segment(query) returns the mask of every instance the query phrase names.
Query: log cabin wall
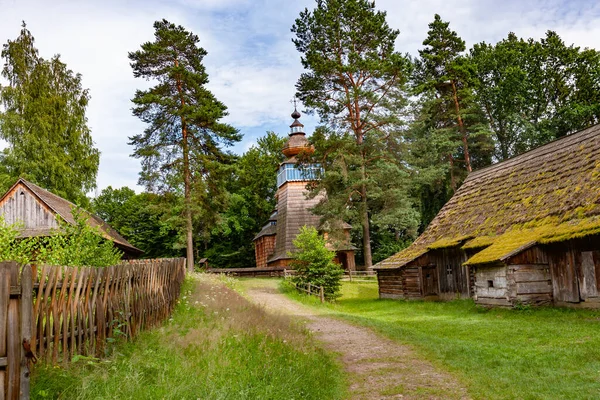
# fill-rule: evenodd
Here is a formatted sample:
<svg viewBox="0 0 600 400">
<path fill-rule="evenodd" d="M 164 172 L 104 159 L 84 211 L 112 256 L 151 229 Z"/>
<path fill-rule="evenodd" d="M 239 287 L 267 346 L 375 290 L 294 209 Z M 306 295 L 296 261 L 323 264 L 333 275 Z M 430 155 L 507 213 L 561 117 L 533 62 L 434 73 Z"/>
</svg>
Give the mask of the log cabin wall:
<svg viewBox="0 0 600 400">
<path fill-rule="evenodd" d="M 516 255 L 507 260 L 507 274 L 509 290 L 508 294 L 512 304 L 546 305 L 552 303 L 552 279 L 550 273 L 550 268 L 546 252 L 537 245 Z"/>
<path fill-rule="evenodd" d="M 0 213 L 7 224 L 23 224 L 23 229 L 42 228 L 58 228 L 59 226 L 56 218 L 53 212 L 35 197 L 30 191 L 19 184 L 12 189 L 11 193 L 8 193 L 0 205 Z"/>
<path fill-rule="evenodd" d="M 386 299 L 384 298 L 393 299 L 401 299 L 405 298 L 404 292 L 403 275 L 403 271 L 402 267 L 397 269 L 383 269 L 377 270 L 377 274 L 379 294 L 379 298 Z"/>
<path fill-rule="evenodd" d="M 377 269 L 377 275 L 380 298 L 405 299 L 410 299 L 414 300 L 437 295 L 437 271 L 430 263 L 429 254 L 422 256 L 402 267 L 394 269 Z M 422 286 L 425 285 L 425 294 Z"/>
<path fill-rule="evenodd" d="M 477 267 L 473 268 L 475 277 L 475 289 L 474 298 L 477 304 L 484 305 L 488 305 L 511 306 L 512 304 L 509 299 L 508 290 L 507 268 L 505 264 L 500 266 L 488 267 Z"/>
<path fill-rule="evenodd" d="M 475 299 L 477 304 L 485 305 L 512 306 L 519 304 L 544 305 L 552 303 L 552 287 L 548 259 L 545 252 L 540 247 L 532 247 L 508 259 L 506 263 L 489 266 L 479 266 L 475 268 Z"/>
</svg>

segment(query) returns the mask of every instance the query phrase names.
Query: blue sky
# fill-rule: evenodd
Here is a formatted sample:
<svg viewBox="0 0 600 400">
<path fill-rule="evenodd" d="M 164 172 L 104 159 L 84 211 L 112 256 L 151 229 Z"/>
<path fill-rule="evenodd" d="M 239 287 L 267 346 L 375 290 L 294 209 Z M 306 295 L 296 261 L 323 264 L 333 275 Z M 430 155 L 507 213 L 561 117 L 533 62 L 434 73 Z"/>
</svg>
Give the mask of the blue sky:
<svg viewBox="0 0 600 400">
<path fill-rule="evenodd" d="M 83 85 L 90 89 L 92 98 L 88 110 L 89 123 L 95 143 L 102 153 L 98 177 L 99 190 L 107 187 L 136 186 L 140 163 L 129 156 L 132 151 L 127 138 L 142 131 L 145 125 L 131 115 L 131 99 L 136 88 L 146 87 L 148 83 L 133 78 L 127 57 L 128 52 L 139 48 L 140 44 L 153 38 L 153 21 L 164 18 L 182 25 L 200 36 L 200 45 L 208 51 L 205 63 L 210 79 L 209 88 L 230 110 L 226 120 L 244 133 L 244 139 L 232 149 L 241 154 L 267 131 L 271 130 L 283 135 L 287 133 L 292 107 L 289 101 L 294 95 L 294 84 L 302 71 L 299 55 L 291 42 L 290 28 L 301 10 L 315 7 L 313 0 L 175 0 L 169 1 L 145 0 L 0 0 L 0 43 L 18 36 L 21 21 L 25 20 L 34 36 L 41 54 L 47 57 L 59 53 L 70 68 L 83 75 Z M 548 30 L 556 30 L 568 44 L 600 49 L 600 2 L 590 0 L 568 1 L 550 1 L 422 0 L 416 1 L 383 0 L 375 2 L 378 9 L 387 10 L 389 25 L 401 31 L 397 44 L 398 51 L 416 54 L 427 32 L 427 25 L 438 12 L 469 45 L 482 41 L 496 42 L 512 31 L 523 37 L 539 38 Z M 315 117 L 303 116 L 302 120 L 310 133 L 318 121 Z"/>
</svg>

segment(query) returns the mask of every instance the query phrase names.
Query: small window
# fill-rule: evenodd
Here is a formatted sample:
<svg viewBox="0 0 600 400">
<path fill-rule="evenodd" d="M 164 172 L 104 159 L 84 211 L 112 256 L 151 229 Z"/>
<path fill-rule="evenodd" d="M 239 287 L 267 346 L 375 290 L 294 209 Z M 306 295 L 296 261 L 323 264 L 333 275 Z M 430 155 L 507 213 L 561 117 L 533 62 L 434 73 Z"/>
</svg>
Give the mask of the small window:
<svg viewBox="0 0 600 400">
<path fill-rule="evenodd" d="M 488 288 L 493 288 L 494 286 L 494 281 L 492 280 L 488 280 L 487 283 Z"/>
<path fill-rule="evenodd" d="M 446 274 L 448 275 L 452 275 L 453 273 L 452 267 L 448 265 L 446 268 Z"/>
<path fill-rule="evenodd" d="M 430 274 L 426 274 L 426 278 L 429 279 L 430 278 Z"/>
</svg>

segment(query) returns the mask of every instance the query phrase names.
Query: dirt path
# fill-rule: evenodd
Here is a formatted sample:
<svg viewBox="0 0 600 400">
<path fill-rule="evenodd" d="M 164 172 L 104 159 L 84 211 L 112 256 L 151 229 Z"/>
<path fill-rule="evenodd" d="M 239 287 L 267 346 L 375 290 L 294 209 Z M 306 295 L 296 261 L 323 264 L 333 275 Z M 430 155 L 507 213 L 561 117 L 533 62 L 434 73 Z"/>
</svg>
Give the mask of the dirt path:
<svg viewBox="0 0 600 400">
<path fill-rule="evenodd" d="M 247 295 L 253 302 L 263 305 L 269 312 L 286 314 L 304 319 L 307 327 L 326 348 L 339 354 L 342 362 L 349 374 L 350 390 L 350 399 L 469 399 L 467 392 L 452 376 L 436 368 L 430 363 L 421 359 L 407 346 L 402 345 L 383 337 L 367 328 L 355 326 L 349 323 L 325 316 L 318 315 L 308 307 L 293 301 L 278 292 L 275 287 L 262 286 L 248 288 Z"/>
</svg>

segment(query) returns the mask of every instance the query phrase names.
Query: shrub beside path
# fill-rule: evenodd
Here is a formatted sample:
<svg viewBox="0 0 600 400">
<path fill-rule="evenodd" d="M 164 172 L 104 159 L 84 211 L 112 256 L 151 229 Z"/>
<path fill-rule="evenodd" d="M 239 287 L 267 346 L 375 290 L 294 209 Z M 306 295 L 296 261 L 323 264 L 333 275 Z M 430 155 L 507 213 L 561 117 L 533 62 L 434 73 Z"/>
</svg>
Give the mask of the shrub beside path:
<svg viewBox="0 0 600 400">
<path fill-rule="evenodd" d="M 285 314 L 305 320 L 306 326 L 327 349 L 338 353 L 348 375 L 350 399 L 469 399 L 466 389 L 451 375 L 437 368 L 430 363 L 418 357 L 411 348 L 381 336 L 370 329 L 353 325 L 347 322 L 318 314 L 305 305 L 295 302 L 279 292 L 277 288 L 277 281 L 264 280 L 258 285 L 247 285 L 246 294 L 250 300 L 265 307 L 268 312 Z"/>
</svg>

